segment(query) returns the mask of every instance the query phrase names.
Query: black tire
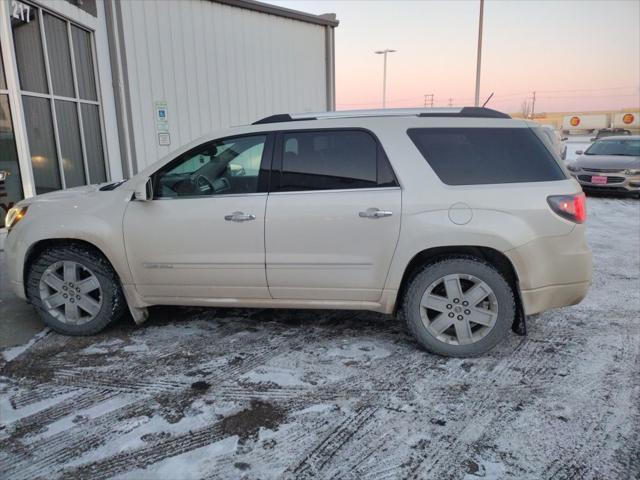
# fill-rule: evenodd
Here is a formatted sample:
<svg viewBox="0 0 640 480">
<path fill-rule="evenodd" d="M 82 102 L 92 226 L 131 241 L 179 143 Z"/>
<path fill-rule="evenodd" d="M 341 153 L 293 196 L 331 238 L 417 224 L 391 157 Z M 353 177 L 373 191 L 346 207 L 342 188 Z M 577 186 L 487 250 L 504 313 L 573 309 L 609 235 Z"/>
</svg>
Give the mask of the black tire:
<svg viewBox="0 0 640 480">
<path fill-rule="evenodd" d="M 127 310 L 126 303 L 120 284 L 119 279 L 113 268 L 106 258 L 96 250 L 81 244 L 70 243 L 66 245 L 48 248 L 39 253 L 32 263 L 27 274 L 26 291 L 28 297 L 44 323 L 58 333 L 77 336 L 93 335 L 101 331 L 114 321 L 118 320 L 124 316 Z M 93 319 L 81 324 L 69 324 L 59 320 L 49 313 L 43 303 L 40 292 L 40 281 L 43 274 L 51 265 L 62 261 L 73 261 L 89 269 L 98 280 L 102 292 L 100 309 Z"/>
<path fill-rule="evenodd" d="M 406 323 L 409 330 L 423 347 L 428 351 L 439 355 L 457 357 L 468 357 L 482 355 L 494 347 L 507 336 L 512 326 L 516 310 L 515 301 L 513 291 L 504 277 L 498 270 L 486 261 L 473 257 L 460 256 L 458 257 L 448 257 L 426 265 L 412 277 L 402 301 L 400 312 L 400 316 Z M 493 291 L 497 304 L 497 318 L 494 325 L 488 333 L 474 343 L 464 345 L 448 343 L 439 339 L 429 331 L 423 322 L 420 303 L 424 293 L 430 285 L 447 275 L 460 274 L 471 275 L 486 283 Z"/>
</svg>

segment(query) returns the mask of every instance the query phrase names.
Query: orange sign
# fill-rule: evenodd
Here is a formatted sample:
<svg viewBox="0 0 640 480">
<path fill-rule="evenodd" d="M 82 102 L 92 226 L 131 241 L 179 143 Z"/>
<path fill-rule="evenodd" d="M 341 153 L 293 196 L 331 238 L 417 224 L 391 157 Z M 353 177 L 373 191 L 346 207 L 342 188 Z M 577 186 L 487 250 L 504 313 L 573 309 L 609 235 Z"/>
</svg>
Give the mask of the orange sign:
<svg viewBox="0 0 640 480">
<path fill-rule="evenodd" d="M 633 114 L 629 113 L 626 113 L 622 118 L 623 123 L 627 124 L 631 124 L 633 123 L 635 119 Z"/>
<path fill-rule="evenodd" d="M 580 123 L 580 118 L 576 116 L 575 116 L 570 119 L 570 125 L 576 127 L 574 126 L 578 126 Z"/>
</svg>

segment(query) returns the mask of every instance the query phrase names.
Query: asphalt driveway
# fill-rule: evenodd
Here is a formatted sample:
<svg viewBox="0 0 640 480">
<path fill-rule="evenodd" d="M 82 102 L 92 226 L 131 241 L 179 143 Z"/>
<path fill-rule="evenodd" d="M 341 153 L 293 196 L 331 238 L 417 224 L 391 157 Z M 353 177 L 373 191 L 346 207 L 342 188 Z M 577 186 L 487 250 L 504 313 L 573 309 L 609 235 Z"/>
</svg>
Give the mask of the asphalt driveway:
<svg viewBox="0 0 640 480">
<path fill-rule="evenodd" d="M 631 199 L 589 198 L 588 236 L 595 262 L 593 286 L 583 304 L 530 318 L 528 337 L 513 336 L 485 357 L 465 360 L 440 358 L 422 352 L 399 324 L 388 317 L 365 312 L 287 311 L 181 308 L 154 308 L 149 322 L 140 328 L 124 322 L 94 337 L 73 338 L 42 331 L 25 347 L 6 348 L 0 358 L 0 470 L 3 478 L 154 478 L 387 478 L 640 479 L 640 202 Z M 2 305 L 2 324 L 14 322 L 11 311 Z"/>
</svg>

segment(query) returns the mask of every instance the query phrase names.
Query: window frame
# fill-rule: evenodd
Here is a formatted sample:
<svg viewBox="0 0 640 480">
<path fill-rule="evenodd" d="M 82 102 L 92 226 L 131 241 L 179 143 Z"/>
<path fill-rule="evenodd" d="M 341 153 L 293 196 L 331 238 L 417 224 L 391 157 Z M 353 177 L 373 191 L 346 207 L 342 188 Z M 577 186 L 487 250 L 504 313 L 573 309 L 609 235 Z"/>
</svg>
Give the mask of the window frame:
<svg viewBox="0 0 640 480">
<path fill-rule="evenodd" d="M 353 191 L 388 188 L 400 188 L 397 176 L 381 143 L 376 135 L 371 130 L 360 127 L 329 127 L 326 128 L 290 129 L 277 131 L 274 147 L 270 188 L 270 193 L 276 193 L 280 194 L 291 193 L 339 192 L 342 191 Z M 325 132 L 363 132 L 367 134 L 372 138 L 376 145 L 376 186 L 364 187 L 333 189 L 303 190 L 281 190 L 282 185 L 284 146 L 283 138 L 285 134 Z M 380 179 L 380 174 L 385 166 L 391 175 L 392 181 L 385 184 L 381 184 Z"/>
<path fill-rule="evenodd" d="M 165 197 L 157 197 L 154 195 L 153 200 L 205 199 L 211 199 L 225 197 L 232 197 L 258 195 L 264 195 L 268 194 L 271 180 L 271 174 L 273 162 L 273 152 L 275 140 L 275 132 L 269 131 L 261 131 L 242 134 L 226 136 L 209 140 L 189 149 L 163 165 L 150 175 L 154 192 L 158 191 L 160 173 L 174 168 L 188 156 L 192 156 L 201 150 L 206 148 L 211 143 L 233 139 L 257 136 L 266 136 L 260 164 L 257 187 L 256 192 L 248 193 L 239 193 L 225 194 L 169 196 Z"/>
<path fill-rule="evenodd" d="M 94 105 L 98 111 L 102 157 L 102 165 L 104 169 L 105 182 L 111 182 L 111 177 L 104 119 L 103 103 L 95 39 L 95 30 L 48 8 L 40 3 L 32 0 L 20 0 L 33 10 L 38 22 L 39 42 L 42 48 L 42 52 L 47 93 L 25 90 L 21 84 L 19 75 L 16 71 L 18 96 L 22 114 L 24 114 L 23 97 L 32 97 L 45 99 L 50 106 L 51 111 L 52 131 L 54 138 L 54 148 L 57 158 L 55 162 L 57 169 L 61 189 L 69 188 L 65 177 L 56 109 L 56 101 L 66 101 L 74 104 L 77 112 L 78 128 L 81 145 L 83 174 L 85 179 L 83 185 L 97 184 L 91 177 L 86 142 L 84 131 L 85 127 L 82 112 L 82 105 Z M 51 16 L 65 23 L 71 64 L 71 73 L 73 81 L 74 97 L 68 97 L 54 93 L 49 54 L 49 42 L 47 38 L 44 21 L 44 15 Z M 96 96 L 95 100 L 81 98 L 79 88 L 75 55 L 75 46 L 72 36 L 72 26 L 89 34 L 89 44 L 92 60 L 90 67 L 93 72 L 93 81 L 95 85 Z M 35 178 L 33 180 L 33 189 L 36 193 Z M 13 39 L 12 25 L 9 34 Z"/>
</svg>

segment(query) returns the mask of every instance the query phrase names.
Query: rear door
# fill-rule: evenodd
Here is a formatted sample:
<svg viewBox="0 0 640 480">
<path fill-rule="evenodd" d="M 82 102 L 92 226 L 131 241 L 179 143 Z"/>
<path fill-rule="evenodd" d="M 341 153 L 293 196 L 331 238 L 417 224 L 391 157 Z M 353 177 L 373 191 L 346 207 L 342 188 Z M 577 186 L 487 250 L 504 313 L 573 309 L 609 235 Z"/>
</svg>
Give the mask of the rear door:
<svg viewBox="0 0 640 480">
<path fill-rule="evenodd" d="M 376 301 L 380 298 L 399 234 L 401 214 L 401 191 L 385 154 L 374 134 L 358 129 L 323 129 L 282 132 L 277 136 L 270 194 L 267 203 L 265 238 L 267 279 L 271 296 L 277 299 Z"/>
</svg>

